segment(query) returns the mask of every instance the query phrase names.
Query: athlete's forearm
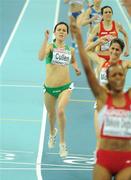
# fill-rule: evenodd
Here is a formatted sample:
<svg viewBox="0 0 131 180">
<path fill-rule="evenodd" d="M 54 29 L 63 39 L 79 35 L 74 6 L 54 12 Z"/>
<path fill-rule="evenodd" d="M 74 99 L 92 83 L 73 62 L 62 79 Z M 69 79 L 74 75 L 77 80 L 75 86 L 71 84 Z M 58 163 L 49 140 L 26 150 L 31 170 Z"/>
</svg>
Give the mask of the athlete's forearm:
<svg viewBox="0 0 131 180">
<path fill-rule="evenodd" d="M 86 52 L 84 48 L 82 37 L 80 31 L 78 31 L 77 35 L 76 33 L 76 38 L 78 46 L 80 56 L 83 67 L 87 78 L 89 84 L 93 92 L 96 97 L 100 94 L 102 89 L 92 69 L 89 62 L 88 55 L 87 57 Z"/>
<path fill-rule="evenodd" d="M 91 43 L 86 45 L 85 49 L 87 52 L 90 51 L 94 51 L 97 46 L 100 45 L 101 45 L 101 43 L 100 39 L 96 40 L 95 42 L 91 42 Z"/>
<path fill-rule="evenodd" d="M 41 48 L 39 52 L 39 56 L 38 54 L 40 60 L 43 60 L 45 58 L 47 50 L 48 40 L 49 39 L 45 38 Z"/>
<path fill-rule="evenodd" d="M 72 64 L 72 66 L 74 69 L 77 75 L 80 75 L 81 74 L 80 70 L 76 61 L 75 60 Z"/>
<path fill-rule="evenodd" d="M 126 35 L 125 34 L 124 39 L 126 47 L 124 48 L 126 48 L 126 52 L 130 53 L 129 52 L 129 47 L 128 36 Z"/>
<path fill-rule="evenodd" d="M 89 24 L 94 21 L 93 20 L 91 17 L 90 19 L 86 19 L 82 21 L 81 25 L 84 26 Z"/>
</svg>

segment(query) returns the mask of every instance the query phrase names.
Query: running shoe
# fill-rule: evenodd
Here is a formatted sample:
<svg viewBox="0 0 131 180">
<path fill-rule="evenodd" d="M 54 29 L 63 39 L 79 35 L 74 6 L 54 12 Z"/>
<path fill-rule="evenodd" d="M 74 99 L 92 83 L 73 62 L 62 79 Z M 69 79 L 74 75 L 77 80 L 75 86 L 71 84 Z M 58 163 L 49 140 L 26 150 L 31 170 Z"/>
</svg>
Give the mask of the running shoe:
<svg viewBox="0 0 131 180">
<path fill-rule="evenodd" d="M 59 145 L 60 150 L 59 151 L 60 157 L 65 158 L 68 154 L 67 148 L 65 143 Z"/>
<path fill-rule="evenodd" d="M 49 135 L 48 147 L 49 149 L 54 148 L 56 142 L 57 128 L 56 129 L 55 127 L 54 132 L 55 130 L 54 135 Z"/>
</svg>

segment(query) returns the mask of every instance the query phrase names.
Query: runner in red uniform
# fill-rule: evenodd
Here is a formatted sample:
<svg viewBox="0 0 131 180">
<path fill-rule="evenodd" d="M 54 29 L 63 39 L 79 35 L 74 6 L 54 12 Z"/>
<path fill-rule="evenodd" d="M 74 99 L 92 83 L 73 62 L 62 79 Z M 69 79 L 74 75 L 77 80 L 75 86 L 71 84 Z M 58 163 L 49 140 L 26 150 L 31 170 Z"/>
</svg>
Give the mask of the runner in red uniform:
<svg viewBox="0 0 131 180">
<path fill-rule="evenodd" d="M 113 63 L 108 67 L 107 71 L 108 89 L 101 85 L 91 67 L 84 47 L 80 30 L 76 25 L 74 19 L 72 19 L 71 26 L 71 30 L 74 34 L 76 38 L 78 46 L 80 56 L 81 60 L 88 82 L 97 101 L 97 108 L 99 115 L 99 126 L 101 129 L 100 143 L 99 148 L 97 152 L 97 160 L 93 172 L 93 180 L 111 180 L 114 175 L 116 180 L 131 180 L 131 87 L 125 92 L 123 92 L 125 81 L 126 76 L 125 75 L 125 70 L 121 64 Z M 118 49 L 113 49 L 112 58 L 116 56 Z"/>
<path fill-rule="evenodd" d="M 124 55 L 127 56 L 129 55 L 129 51 L 128 38 L 127 34 L 123 27 L 118 23 L 116 21 L 112 20 L 113 11 L 111 7 L 109 6 L 104 6 L 101 10 L 103 21 L 102 21 L 94 27 L 91 33 L 88 38 L 87 45 L 88 45 L 92 42 L 93 42 L 94 37 L 97 36 L 101 37 L 106 36 L 108 41 L 104 44 L 101 45 L 103 46 L 97 46 L 96 51 L 100 57 L 102 57 L 107 60 L 109 60 L 109 51 L 110 43 L 112 39 L 118 37 L 118 33 L 121 32 L 124 37 L 124 41 L 126 46 L 125 49 Z"/>
</svg>

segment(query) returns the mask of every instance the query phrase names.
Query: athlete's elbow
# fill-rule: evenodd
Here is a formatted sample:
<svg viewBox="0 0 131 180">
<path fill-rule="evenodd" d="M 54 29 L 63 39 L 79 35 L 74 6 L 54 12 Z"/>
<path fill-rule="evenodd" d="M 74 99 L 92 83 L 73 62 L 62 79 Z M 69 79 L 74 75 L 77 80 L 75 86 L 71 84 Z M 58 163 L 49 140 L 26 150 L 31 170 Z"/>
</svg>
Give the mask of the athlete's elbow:
<svg viewBox="0 0 131 180">
<path fill-rule="evenodd" d="M 42 61 L 44 57 L 41 55 L 41 53 L 38 54 L 38 58 L 41 62 Z"/>
<path fill-rule="evenodd" d="M 45 57 L 45 52 L 40 51 L 38 55 L 39 60 L 43 60 Z"/>
</svg>

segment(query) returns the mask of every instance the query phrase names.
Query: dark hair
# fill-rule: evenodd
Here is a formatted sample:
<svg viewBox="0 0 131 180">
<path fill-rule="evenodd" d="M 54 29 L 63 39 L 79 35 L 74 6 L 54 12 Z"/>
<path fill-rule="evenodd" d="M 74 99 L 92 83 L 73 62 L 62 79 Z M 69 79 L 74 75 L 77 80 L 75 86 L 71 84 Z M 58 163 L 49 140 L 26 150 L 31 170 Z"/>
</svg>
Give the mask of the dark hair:
<svg viewBox="0 0 131 180">
<path fill-rule="evenodd" d="M 110 70 L 112 67 L 121 66 L 123 70 L 124 73 L 124 68 L 122 64 L 118 64 L 116 61 L 115 63 L 113 63 L 107 68 L 106 73 L 107 79 L 108 79 L 110 71 Z"/>
<path fill-rule="evenodd" d="M 107 81 L 109 78 L 110 69 L 113 67 L 120 66 L 121 66 L 123 70 L 124 73 L 125 71 L 124 70 L 124 66 L 123 68 L 122 64 L 118 64 L 117 62 L 115 63 L 113 63 L 107 68 L 106 73 Z M 110 91 L 111 89 L 109 82 L 107 82 L 106 86 Z"/>
<path fill-rule="evenodd" d="M 63 22 L 60 22 L 56 24 L 54 28 L 54 33 L 56 30 L 57 26 L 64 24 L 67 28 L 67 35 L 69 32 L 69 27 L 67 23 Z"/>
<path fill-rule="evenodd" d="M 123 50 L 125 46 L 125 44 L 123 40 L 119 38 L 115 38 L 111 41 L 110 46 L 114 43 L 118 43 L 119 44 L 122 51 L 123 51 Z"/>
<path fill-rule="evenodd" d="M 54 29 L 53 33 L 54 31 L 55 33 L 57 26 L 64 24 L 67 28 L 67 35 L 69 32 L 69 27 L 67 23 L 63 22 L 60 22 L 56 24 L 54 28 Z M 57 41 L 55 40 L 57 39 L 53 39 L 53 42 Z"/>
<path fill-rule="evenodd" d="M 111 6 L 103 6 L 101 9 L 101 13 L 103 16 L 104 10 L 104 9 L 109 8 L 111 9 L 113 15 L 113 10 Z"/>
</svg>

